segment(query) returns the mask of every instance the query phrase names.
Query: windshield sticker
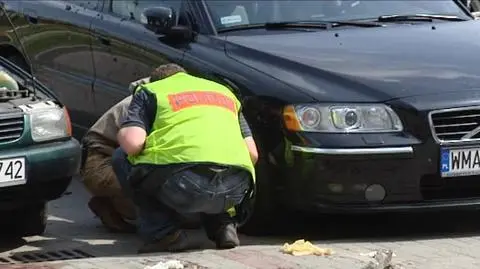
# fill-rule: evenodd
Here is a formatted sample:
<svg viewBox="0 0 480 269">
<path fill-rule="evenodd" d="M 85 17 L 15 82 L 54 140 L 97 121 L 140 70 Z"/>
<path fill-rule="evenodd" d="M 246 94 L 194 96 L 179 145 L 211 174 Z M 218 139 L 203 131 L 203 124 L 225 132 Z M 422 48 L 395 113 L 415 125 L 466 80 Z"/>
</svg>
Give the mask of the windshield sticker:
<svg viewBox="0 0 480 269">
<path fill-rule="evenodd" d="M 239 15 L 233 15 L 231 16 L 221 17 L 221 24 L 225 25 L 226 24 L 241 23 L 242 21 L 242 17 Z"/>
<path fill-rule="evenodd" d="M 352 3 L 351 6 L 352 7 L 354 7 L 358 5 L 359 3 L 360 5 L 360 1 L 356 1 Z"/>
</svg>

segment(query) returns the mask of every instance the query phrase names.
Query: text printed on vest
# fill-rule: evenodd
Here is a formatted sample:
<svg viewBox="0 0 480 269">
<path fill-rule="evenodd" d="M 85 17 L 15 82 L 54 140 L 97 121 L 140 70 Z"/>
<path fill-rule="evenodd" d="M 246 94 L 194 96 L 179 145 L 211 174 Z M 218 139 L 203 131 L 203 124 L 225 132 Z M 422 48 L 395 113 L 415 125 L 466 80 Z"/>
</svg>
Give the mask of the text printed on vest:
<svg viewBox="0 0 480 269">
<path fill-rule="evenodd" d="M 216 92 L 204 91 L 190 91 L 176 94 L 172 94 L 168 95 L 169 102 L 173 111 L 178 111 L 187 108 L 195 106 L 203 105 L 216 106 L 225 108 L 235 113 L 236 113 L 236 108 L 234 100 L 225 95 Z"/>
</svg>

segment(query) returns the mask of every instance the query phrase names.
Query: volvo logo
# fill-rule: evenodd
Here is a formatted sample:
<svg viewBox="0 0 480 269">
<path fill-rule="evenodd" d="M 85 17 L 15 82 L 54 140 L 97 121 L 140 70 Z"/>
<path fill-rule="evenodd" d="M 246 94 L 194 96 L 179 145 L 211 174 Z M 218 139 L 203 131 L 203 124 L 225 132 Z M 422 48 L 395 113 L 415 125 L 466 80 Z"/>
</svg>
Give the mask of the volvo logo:
<svg viewBox="0 0 480 269">
<path fill-rule="evenodd" d="M 460 139 L 464 140 L 466 140 L 470 139 L 480 133 L 480 126 L 477 127 L 468 133 L 461 137 L 463 138 Z"/>
</svg>

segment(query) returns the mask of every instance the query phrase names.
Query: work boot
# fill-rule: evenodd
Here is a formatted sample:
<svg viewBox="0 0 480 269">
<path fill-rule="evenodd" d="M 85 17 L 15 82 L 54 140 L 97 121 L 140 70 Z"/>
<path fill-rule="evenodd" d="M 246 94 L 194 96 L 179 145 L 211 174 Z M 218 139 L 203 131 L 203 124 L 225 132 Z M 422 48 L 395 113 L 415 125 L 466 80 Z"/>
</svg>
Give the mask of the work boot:
<svg viewBox="0 0 480 269">
<path fill-rule="evenodd" d="M 234 223 L 231 223 L 224 225 L 219 229 L 217 231 L 215 235 L 215 241 L 217 249 L 229 249 L 234 248 L 240 245 L 240 241 L 238 237 L 236 225 Z"/>
<path fill-rule="evenodd" d="M 240 245 L 240 243 L 237 232 L 237 226 L 235 221 L 227 214 L 222 214 L 218 215 L 203 215 L 203 223 L 206 234 L 208 239 L 216 243 L 217 249 L 229 249 L 234 248 Z"/>
<path fill-rule="evenodd" d="M 185 232 L 180 230 L 178 230 L 169 234 L 161 239 L 146 243 L 138 250 L 138 254 L 150 253 L 161 252 L 179 252 L 194 248 Z"/>
<path fill-rule="evenodd" d="M 92 197 L 88 203 L 90 210 L 98 217 L 99 217 L 102 223 L 110 232 L 117 233 L 133 233 L 136 231 L 136 227 L 132 224 L 128 223 L 124 221 L 120 214 L 116 212 L 112 204 L 108 198 L 104 197 Z"/>
</svg>

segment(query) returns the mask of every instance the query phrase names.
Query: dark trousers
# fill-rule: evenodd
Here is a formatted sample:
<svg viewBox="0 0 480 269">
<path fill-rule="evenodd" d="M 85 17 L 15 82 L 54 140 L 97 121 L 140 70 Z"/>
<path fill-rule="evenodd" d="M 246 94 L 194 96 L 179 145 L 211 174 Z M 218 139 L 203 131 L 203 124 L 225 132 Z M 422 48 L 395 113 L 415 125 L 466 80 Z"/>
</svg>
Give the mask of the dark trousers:
<svg viewBox="0 0 480 269">
<path fill-rule="evenodd" d="M 249 172 L 236 168 L 211 169 L 207 166 L 196 166 L 175 172 L 164 177 L 153 171 L 144 179 L 145 184 L 140 184 L 147 187 L 133 187 L 129 181 L 132 167 L 126 158 L 126 154 L 121 149 L 117 149 L 114 154 L 112 163 L 118 179 L 127 195 L 131 196 L 138 209 L 139 227 L 139 233 L 146 241 L 161 239 L 177 229 L 175 214 L 190 216 L 194 214 L 201 214 L 207 233 L 211 239 L 216 229 L 225 224 L 234 222 L 233 218 L 227 214 L 228 209 L 241 203 L 250 189 L 251 179 Z M 148 184 L 152 182 L 159 182 L 159 184 Z"/>
</svg>

